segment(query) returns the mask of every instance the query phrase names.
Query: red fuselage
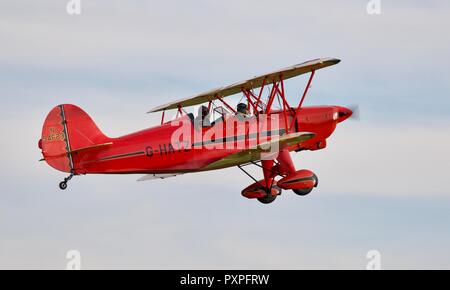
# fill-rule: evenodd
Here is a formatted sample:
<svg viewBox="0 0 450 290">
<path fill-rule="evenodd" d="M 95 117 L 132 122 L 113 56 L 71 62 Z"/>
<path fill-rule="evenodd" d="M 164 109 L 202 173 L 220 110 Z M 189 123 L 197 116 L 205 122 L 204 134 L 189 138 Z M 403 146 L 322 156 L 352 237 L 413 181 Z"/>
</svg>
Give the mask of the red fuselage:
<svg viewBox="0 0 450 290">
<path fill-rule="evenodd" d="M 334 131 L 338 123 L 346 119 L 351 115 L 351 111 L 345 108 L 336 106 L 316 106 L 314 107 L 305 107 L 300 110 L 294 125 L 291 127 L 291 123 L 294 118 L 295 111 L 276 111 L 263 117 L 268 118 L 279 117 L 276 125 L 268 121 L 268 127 L 262 129 L 255 125 L 258 118 L 254 117 L 243 120 L 231 115 L 217 121 L 210 127 L 197 126 L 190 116 L 185 115 L 173 121 L 154 127 L 116 138 L 108 138 L 112 145 L 100 149 L 87 151 L 80 154 L 73 154 L 74 174 L 104 173 L 112 174 L 141 173 L 147 174 L 178 173 L 202 171 L 210 163 L 242 150 L 242 145 L 247 146 L 261 135 L 270 136 L 282 135 L 291 128 L 289 133 L 296 132 L 309 132 L 317 134 L 314 138 L 287 148 L 289 151 L 310 150 L 322 149 L 326 147 L 326 140 Z M 173 142 L 173 136 L 182 125 L 191 126 L 191 135 L 188 143 Z M 235 126 L 241 123 L 247 123 L 240 132 Z M 215 130 L 216 134 L 211 137 L 211 130 Z M 222 166 L 214 169 L 224 168 L 228 166 Z"/>
</svg>

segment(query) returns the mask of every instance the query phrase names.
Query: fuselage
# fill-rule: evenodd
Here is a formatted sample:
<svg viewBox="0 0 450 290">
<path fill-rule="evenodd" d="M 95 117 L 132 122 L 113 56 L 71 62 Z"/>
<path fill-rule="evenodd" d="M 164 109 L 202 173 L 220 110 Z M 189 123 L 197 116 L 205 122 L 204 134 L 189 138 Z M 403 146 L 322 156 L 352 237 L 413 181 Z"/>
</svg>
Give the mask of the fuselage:
<svg viewBox="0 0 450 290">
<path fill-rule="evenodd" d="M 292 132 L 310 132 L 315 134 L 315 138 L 289 147 L 288 151 L 311 150 L 318 150 L 326 147 L 326 140 L 335 130 L 337 123 L 341 122 L 351 115 L 351 111 L 345 108 L 336 106 L 301 107 L 296 119 L 294 109 L 283 111 L 275 111 L 268 115 L 244 117 L 229 115 L 220 118 L 213 122 L 211 126 L 204 126 L 195 120 L 192 115 L 185 115 L 172 121 L 147 129 L 116 138 L 110 138 L 112 145 L 100 150 L 94 150 L 73 156 L 75 174 L 87 174 L 104 173 L 111 174 L 142 173 L 146 174 L 181 173 L 203 171 L 207 165 L 231 154 L 238 152 L 272 138 Z M 209 170 L 223 167 L 207 169 Z"/>
</svg>

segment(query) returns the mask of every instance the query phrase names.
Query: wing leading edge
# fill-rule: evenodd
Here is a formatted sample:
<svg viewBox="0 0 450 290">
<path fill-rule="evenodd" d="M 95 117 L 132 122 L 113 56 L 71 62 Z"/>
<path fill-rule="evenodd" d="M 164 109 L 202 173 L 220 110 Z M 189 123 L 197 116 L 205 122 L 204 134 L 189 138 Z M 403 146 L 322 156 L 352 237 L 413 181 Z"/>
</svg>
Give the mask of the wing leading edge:
<svg viewBox="0 0 450 290">
<path fill-rule="evenodd" d="M 217 97 L 225 97 L 236 94 L 244 90 L 248 90 L 261 87 L 265 80 L 269 83 L 280 80 L 279 79 L 281 75 L 284 80 L 288 79 L 319 69 L 334 65 L 340 62 L 340 59 L 330 58 L 322 58 L 309 61 L 269 73 L 227 86 L 215 89 L 187 98 L 168 103 L 154 108 L 147 113 L 149 113 L 179 108 L 179 106 L 184 107 L 192 106 L 208 102 L 217 99 Z"/>
</svg>

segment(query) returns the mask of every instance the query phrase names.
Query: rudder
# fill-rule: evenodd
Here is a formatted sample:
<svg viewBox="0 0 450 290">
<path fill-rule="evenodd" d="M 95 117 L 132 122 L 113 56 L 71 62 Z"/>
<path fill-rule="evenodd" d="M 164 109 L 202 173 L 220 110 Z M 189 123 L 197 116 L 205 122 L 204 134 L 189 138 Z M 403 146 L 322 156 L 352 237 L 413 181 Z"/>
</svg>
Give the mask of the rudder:
<svg viewBox="0 0 450 290">
<path fill-rule="evenodd" d="M 72 172 L 76 174 L 71 152 L 79 149 L 98 145 L 109 141 L 110 139 L 103 134 L 88 114 L 78 107 L 70 104 L 65 104 L 57 106 L 50 111 L 46 118 L 43 126 L 41 138 L 39 142 L 39 146 L 46 161 L 49 165 L 58 170 L 65 172 Z"/>
</svg>

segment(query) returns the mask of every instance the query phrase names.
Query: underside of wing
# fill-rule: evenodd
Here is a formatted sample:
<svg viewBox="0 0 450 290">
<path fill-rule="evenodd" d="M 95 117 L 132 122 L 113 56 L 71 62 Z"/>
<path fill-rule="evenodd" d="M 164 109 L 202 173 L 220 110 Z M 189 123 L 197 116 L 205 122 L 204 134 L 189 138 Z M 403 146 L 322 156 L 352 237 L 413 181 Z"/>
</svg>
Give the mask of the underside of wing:
<svg viewBox="0 0 450 290">
<path fill-rule="evenodd" d="M 192 106 L 212 101 L 220 97 L 224 97 L 236 94 L 244 90 L 249 90 L 261 87 L 265 83 L 271 83 L 277 81 L 282 77 L 284 80 L 319 69 L 334 65 L 340 62 L 340 59 L 330 58 L 322 58 L 309 61 L 269 73 L 227 86 L 211 90 L 189 98 L 182 99 L 156 107 L 149 111 L 149 113 L 173 109 L 180 107 L 185 107 Z"/>
<path fill-rule="evenodd" d="M 177 176 L 177 175 L 181 175 L 183 173 L 177 174 L 178 173 L 175 173 L 171 174 L 151 174 L 145 175 L 138 179 L 137 181 L 143 181 L 159 179 L 164 179 Z"/>
<path fill-rule="evenodd" d="M 287 134 L 282 136 L 260 144 L 252 148 L 246 149 L 230 155 L 209 164 L 201 170 L 211 170 L 215 169 L 228 167 L 246 163 L 253 161 L 257 161 L 263 159 L 274 159 L 277 155 L 279 151 L 285 148 L 311 139 L 315 137 L 315 133 L 304 132 L 300 133 L 295 133 Z"/>
</svg>

